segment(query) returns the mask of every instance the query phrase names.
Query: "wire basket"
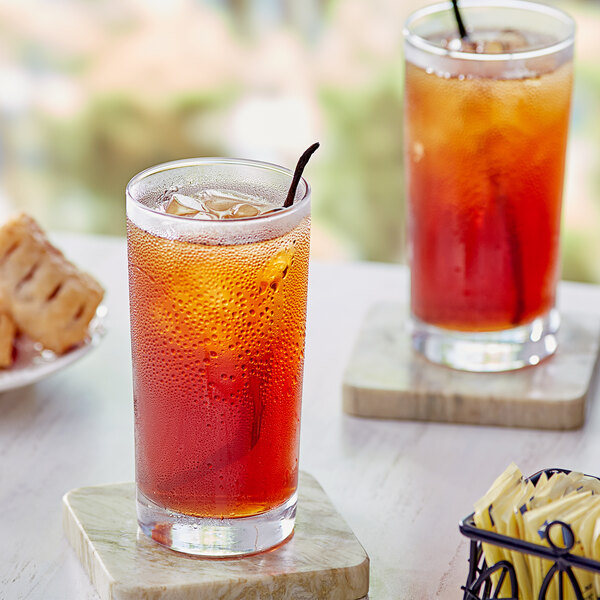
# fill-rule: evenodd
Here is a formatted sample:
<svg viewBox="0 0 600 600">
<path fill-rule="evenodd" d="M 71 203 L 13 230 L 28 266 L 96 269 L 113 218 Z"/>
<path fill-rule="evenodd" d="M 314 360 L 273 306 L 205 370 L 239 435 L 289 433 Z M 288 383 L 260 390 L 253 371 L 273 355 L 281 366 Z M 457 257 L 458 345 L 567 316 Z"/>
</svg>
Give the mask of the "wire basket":
<svg viewBox="0 0 600 600">
<path fill-rule="evenodd" d="M 461 587 L 464 591 L 463 600 L 482 600 L 492 598 L 512 600 L 519 600 L 519 589 L 515 568 L 509 560 L 502 560 L 491 566 L 487 565 L 483 552 L 482 543 L 491 544 L 514 551 L 546 559 L 552 563 L 545 575 L 537 597 L 538 600 L 551 600 L 548 592 L 551 582 L 556 579 L 558 583 L 558 598 L 552 600 L 565 600 L 567 590 L 570 586 L 577 600 L 585 600 L 573 571 L 574 567 L 600 574 L 600 562 L 569 553 L 575 543 L 575 537 L 569 524 L 556 520 L 547 525 L 544 534 L 548 547 L 477 528 L 474 522 L 474 512 L 458 523 L 461 533 L 470 539 L 469 570 L 466 585 Z M 569 470 L 554 468 L 539 471 L 528 479 L 535 485 L 544 471 L 549 477 L 557 472 L 569 473 Z M 551 532 L 556 528 L 561 529 L 565 545 L 560 547 L 553 542 Z M 510 592 L 510 596 L 500 596 L 501 591 L 507 581 Z"/>
</svg>

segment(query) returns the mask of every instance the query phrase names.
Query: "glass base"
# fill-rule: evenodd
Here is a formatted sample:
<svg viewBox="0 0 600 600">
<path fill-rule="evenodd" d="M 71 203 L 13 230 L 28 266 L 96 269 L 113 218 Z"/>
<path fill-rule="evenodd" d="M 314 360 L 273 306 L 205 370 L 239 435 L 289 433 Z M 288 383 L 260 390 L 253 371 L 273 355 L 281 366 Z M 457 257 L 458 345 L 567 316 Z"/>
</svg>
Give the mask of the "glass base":
<svg viewBox="0 0 600 600">
<path fill-rule="evenodd" d="M 294 527 L 297 499 L 297 492 L 287 501 L 274 509 L 254 516 L 235 518 L 208 518 L 196 517 L 168 510 L 155 504 L 137 490 L 137 507 L 138 523 L 142 532 L 155 541 L 171 549 L 189 554 L 215 558 L 248 555 L 267 550 L 280 544 L 291 536 Z"/>
<path fill-rule="evenodd" d="M 537 364 L 555 352 L 557 347 L 556 335 L 560 324 L 560 318 L 557 310 L 553 309 L 545 315 L 536 319 L 529 323 L 512 329 L 490 332 L 461 332 L 443 329 L 425 323 L 412 316 L 412 347 L 432 362 L 460 370 L 479 372 L 496 372 L 513 370 Z"/>
</svg>

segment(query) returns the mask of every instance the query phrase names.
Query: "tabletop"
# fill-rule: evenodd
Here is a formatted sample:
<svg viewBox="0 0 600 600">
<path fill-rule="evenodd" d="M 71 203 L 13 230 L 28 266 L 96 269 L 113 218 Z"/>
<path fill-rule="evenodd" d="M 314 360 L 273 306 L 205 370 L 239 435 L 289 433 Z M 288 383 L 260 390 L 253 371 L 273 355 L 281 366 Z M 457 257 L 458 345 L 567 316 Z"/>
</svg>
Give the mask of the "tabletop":
<svg viewBox="0 0 600 600">
<path fill-rule="evenodd" d="M 586 423 L 581 430 L 563 432 L 363 419 L 342 414 L 341 379 L 364 315 L 373 304 L 382 301 L 408 301 L 408 272 L 403 266 L 368 263 L 327 263 L 312 261 L 310 274 L 300 467 L 315 476 L 371 558 L 370 600 L 442 598 L 463 598 L 460 588 L 467 576 L 468 541 L 458 532 L 458 521 L 471 512 L 473 504 L 512 460 L 527 474 L 552 465 L 600 475 L 600 412 L 597 392 L 590 398 Z M 76 487 L 134 480 L 132 396 L 125 239 L 62 234 L 50 237 L 78 265 L 94 274 L 106 288 L 107 335 L 99 346 L 74 365 L 32 386 L 0 394 L 0 599 L 90 600 L 98 598 L 62 531 L 62 494 Z M 560 282 L 558 307 L 594 317 L 600 316 L 600 286 Z"/>
</svg>

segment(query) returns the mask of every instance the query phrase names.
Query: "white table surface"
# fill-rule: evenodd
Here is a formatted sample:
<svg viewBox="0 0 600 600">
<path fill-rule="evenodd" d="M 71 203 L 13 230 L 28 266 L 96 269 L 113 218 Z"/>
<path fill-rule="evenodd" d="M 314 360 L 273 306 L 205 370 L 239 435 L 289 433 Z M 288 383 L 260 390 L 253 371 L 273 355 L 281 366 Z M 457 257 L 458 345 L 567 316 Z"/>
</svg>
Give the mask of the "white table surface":
<svg viewBox="0 0 600 600">
<path fill-rule="evenodd" d="M 373 302 L 407 300 L 408 275 L 404 267 L 368 263 L 325 264 L 314 261 L 311 268 L 300 466 L 316 477 L 364 546 L 371 559 L 371 600 L 443 598 L 463 598 L 460 589 L 467 575 L 468 542 L 460 535 L 457 524 L 498 474 L 513 460 L 528 474 L 553 465 L 600 475 L 600 426 L 599 393 L 591 400 L 585 428 L 571 432 L 551 432 L 413 422 L 366 420 L 343 415 L 341 408 L 341 377 L 362 319 Z M 77 487 L 130 480 L 134 477 L 132 401 L 125 243 L 123 239 L 61 234 L 52 236 L 69 258 L 94 274 L 108 290 L 105 301 L 109 309 L 108 332 L 101 345 L 73 366 L 31 387 L 0 394 L 0 599 L 89 600 L 98 598 L 62 532 L 61 499 L 64 492 Z M 559 292 L 559 307 L 600 316 L 600 287 L 562 282 Z"/>
</svg>

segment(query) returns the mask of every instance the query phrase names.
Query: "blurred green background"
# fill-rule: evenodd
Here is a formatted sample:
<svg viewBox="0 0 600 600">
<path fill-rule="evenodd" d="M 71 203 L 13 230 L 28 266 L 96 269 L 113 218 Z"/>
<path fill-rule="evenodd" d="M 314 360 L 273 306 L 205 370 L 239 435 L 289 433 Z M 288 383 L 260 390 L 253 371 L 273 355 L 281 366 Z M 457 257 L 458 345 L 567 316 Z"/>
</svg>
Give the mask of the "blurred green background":
<svg viewBox="0 0 600 600">
<path fill-rule="evenodd" d="M 430 2 L 419 0 L 147 0 L 0 0 L 0 212 L 4 214 L 17 209 L 29 211 L 47 228 L 107 234 L 124 234 L 124 186 L 136 172 L 159 162 L 188 157 L 226 155 L 266 160 L 293 167 L 301 151 L 317 139 L 323 145 L 305 171 L 313 186 L 313 255 L 323 259 L 405 260 L 402 136 L 402 25 L 409 12 Z M 563 278 L 600 283 L 600 3 L 596 0 L 565 0 L 552 3 L 572 14 L 577 21 L 576 82 L 563 215 Z"/>
</svg>

